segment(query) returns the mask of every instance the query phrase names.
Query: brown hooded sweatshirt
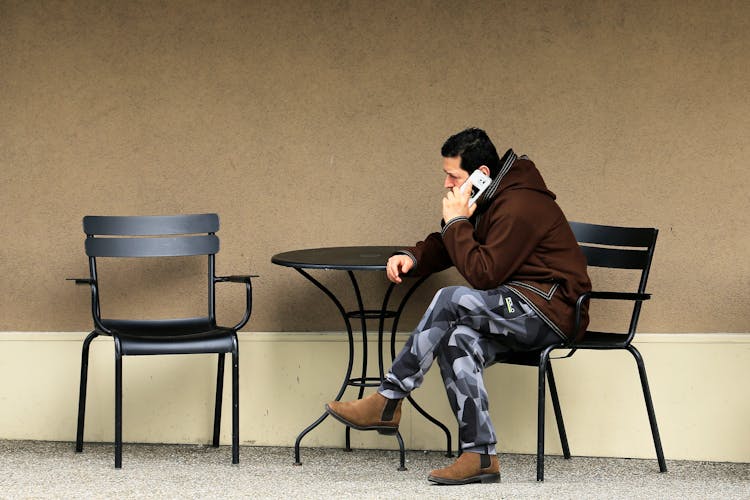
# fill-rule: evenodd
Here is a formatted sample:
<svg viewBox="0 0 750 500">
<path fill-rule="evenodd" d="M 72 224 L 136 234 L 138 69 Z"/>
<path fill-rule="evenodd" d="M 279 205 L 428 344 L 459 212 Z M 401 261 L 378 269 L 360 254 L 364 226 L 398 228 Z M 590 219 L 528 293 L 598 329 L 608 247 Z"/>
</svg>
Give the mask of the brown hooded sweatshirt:
<svg viewBox="0 0 750 500">
<path fill-rule="evenodd" d="M 478 203 L 477 209 L 472 218 L 458 217 L 444 223 L 441 233 L 430 234 L 425 240 L 400 252 L 411 256 L 416 265 L 410 275 L 426 275 L 443 270 L 454 265 L 473 288 L 485 290 L 504 285 L 524 299 L 554 331 L 564 338 L 570 337 L 574 328 L 575 303 L 579 295 L 592 289 L 586 269 L 586 260 L 562 211 L 555 201 L 555 195 L 548 189 L 533 162 L 524 157 L 517 158 L 511 149 L 501 159 L 502 169 Z M 588 312 L 584 309 L 580 331 L 574 334 L 580 340 L 588 324 Z"/>
</svg>

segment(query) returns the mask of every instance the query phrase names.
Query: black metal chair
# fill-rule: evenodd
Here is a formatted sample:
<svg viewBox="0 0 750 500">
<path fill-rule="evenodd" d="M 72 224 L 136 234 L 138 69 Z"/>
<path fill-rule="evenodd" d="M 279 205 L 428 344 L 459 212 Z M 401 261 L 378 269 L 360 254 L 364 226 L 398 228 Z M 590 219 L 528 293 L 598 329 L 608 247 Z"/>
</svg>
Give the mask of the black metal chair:
<svg viewBox="0 0 750 500">
<path fill-rule="evenodd" d="M 168 216 L 87 216 L 83 218 L 83 228 L 86 235 L 85 250 L 89 260 L 90 278 L 72 278 L 77 284 L 90 285 L 94 329 L 83 342 L 76 447 L 76 452 L 82 452 L 83 445 L 89 348 L 93 339 L 102 334 L 113 337 L 115 352 L 115 468 L 122 468 L 122 356 L 133 355 L 217 353 L 218 363 L 213 435 L 213 447 L 219 447 L 225 355 L 230 352 L 232 356 L 232 463 L 239 463 L 239 368 L 237 331 L 245 325 L 250 318 L 252 307 L 251 276 L 230 276 L 220 277 L 215 275 L 215 255 L 219 250 L 219 239 L 215 234 L 219 228 L 219 217 L 215 214 Z M 100 310 L 100 285 L 97 269 L 97 258 L 150 257 L 177 257 L 206 255 L 208 259 L 208 316 L 159 320 L 103 319 Z M 240 322 L 231 328 L 217 326 L 215 312 L 215 284 L 221 282 L 245 283 L 246 288 L 246 310 Z"/>
<path fill-rule="evenodd" d="M 608 350 L 623 349 L 628 351 L 634 356 L 638 369 L 660 471 L 667 471 L 642 354 L 631 343 L 635 334 L 643 301 L 650 299 L 651 295 L 645 292 L 658 231 L 654 228 L 637 228 L 608 226 L 571 222 L 571 227 L 587 259 L 588 267 L 597 267 L 640 271 L 640 278 L 636 292 L 603 292 L 593 291 L 579 297 L 576 307 L 576 331 L 581 319 L 581 307 L 591 299 L 633 301 L 633 308 L 627 333 L 587 331 L 583 340 L 579 342 L 569 342 L 551 346 L 543 350 L 526 353 L 518 353 L 501 362 L 538 367 L 537 481 L 544 481 L 544 455 L 545 379 L 549 381 L 550 391 L 563 453 L 566 460 L 571 457 L 550 360 L 550 352 L 559 349 L 570 349 L 569 353 L 559 359 L 569 358 L 578 350 Z"/>
</svg>

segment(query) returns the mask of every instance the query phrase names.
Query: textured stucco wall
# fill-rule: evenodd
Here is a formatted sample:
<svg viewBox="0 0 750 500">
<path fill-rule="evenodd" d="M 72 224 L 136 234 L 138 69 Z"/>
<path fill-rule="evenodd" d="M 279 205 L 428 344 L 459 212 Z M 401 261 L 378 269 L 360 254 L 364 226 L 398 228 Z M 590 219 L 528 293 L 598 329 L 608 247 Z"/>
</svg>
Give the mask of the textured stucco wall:
<svg viewBox="0 0 750 500">
<path fill-rule="evenodd" d="M 259 272 L 252 331 L 341 329 L 334 306 L 295 272 L 269 264 L 272 254 L 295 248 L 332 245 L 412 243 L 439 226 L 441 187 L 439 146 L 449 134 L 471 124 L 487 129 L 500 150 L 510 146 L 534 159 L 571 220 L 628 225 L 653 225 L 661 229 L 650 287 L 655 296 L 642 315 L 643 332 L 750 332 L 750 274 L 747 199 L 750 131 L 750 3 L 745 1 L 375 2 L 184 1 L 176 2 L 0 1 L 0 258 L 5 287 L 0 297 L 0 330 L 81 331 L 90 324 L 87 292 L 62 280 L 87 272 L 80 221 L 84 214 L 152 214 L 218 212 L 222 219 L 219 273 Z M 135 298 L 135 283 L 147 276 L 160 277 L 184 267 L 201 271 L 197 265 L 180 261 L 117 274 L 130 280 L 127 292 L 103 297 L 112 310 L 152 309 L 153 314 L 173 315 L 203 306 L 203 297 L 182 294 L 188 283 L 180 281 L 176 297 L 164 298 L 152 291 Z M 241 313 L 241 290 L 226 285 L 218 298 L 227 324 Z M 404 328 L 411 325 L 435 287 L 457 281 L 455 272 L 433 279 L 410 309 Z M 383 288 L 381 275 L 363 280 L 370 297 Z M 337 290 L 346 290 L 345 275 L 329 274 L 322 277 Z"/>
</svg>

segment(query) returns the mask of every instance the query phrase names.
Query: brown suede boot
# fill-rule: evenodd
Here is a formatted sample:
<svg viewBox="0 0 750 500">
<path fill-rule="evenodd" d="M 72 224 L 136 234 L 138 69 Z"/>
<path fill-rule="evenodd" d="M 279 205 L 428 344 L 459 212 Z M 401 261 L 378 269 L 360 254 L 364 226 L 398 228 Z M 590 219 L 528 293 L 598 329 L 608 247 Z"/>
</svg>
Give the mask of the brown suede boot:
<svg viewBox="0 0 750 500">
<path fill-rule="evenodd" d="M 445 468 L 432 471 L 428 477 L 428 480 L 438 484 L 449 485 L 460 485 L 474 483 L 488 483 L 500 481 L 500 469 L 498 459 L 496 455 L 490 455 L 468 452 L 464 452 L 460 456 L 451 466 Z"/>
<path fill-rule="evenodd" d="M 395 434 L 398 429 L 401 413 L 401 399 L 388 399 L 377 392 L 362 399 L 349 402 L 332 401 L 325 405 L 326 411 L 335 418 L 348 426 L 358 430 L 376 430 L 382 434 Z"/>
</svg>

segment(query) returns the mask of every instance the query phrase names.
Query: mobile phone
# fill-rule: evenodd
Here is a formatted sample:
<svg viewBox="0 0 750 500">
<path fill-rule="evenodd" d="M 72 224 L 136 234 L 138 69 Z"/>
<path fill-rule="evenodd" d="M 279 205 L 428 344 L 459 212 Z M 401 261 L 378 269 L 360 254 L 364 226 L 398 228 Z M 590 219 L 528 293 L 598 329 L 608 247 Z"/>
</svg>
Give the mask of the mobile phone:
<svg viewBox="0 0 750 500">
<path fill-rule="evenodd" d="M 492 182 L 492 179 L 481 171 L 477 169 L 471 174 L 466 182 L 461 186 L 460 191 L 463 193 L 468 186 L 470 182 L 472 186 L 471 196 L 468 205 L 472 206 L 485 190 L 489 187 Z"/>
</svg>

